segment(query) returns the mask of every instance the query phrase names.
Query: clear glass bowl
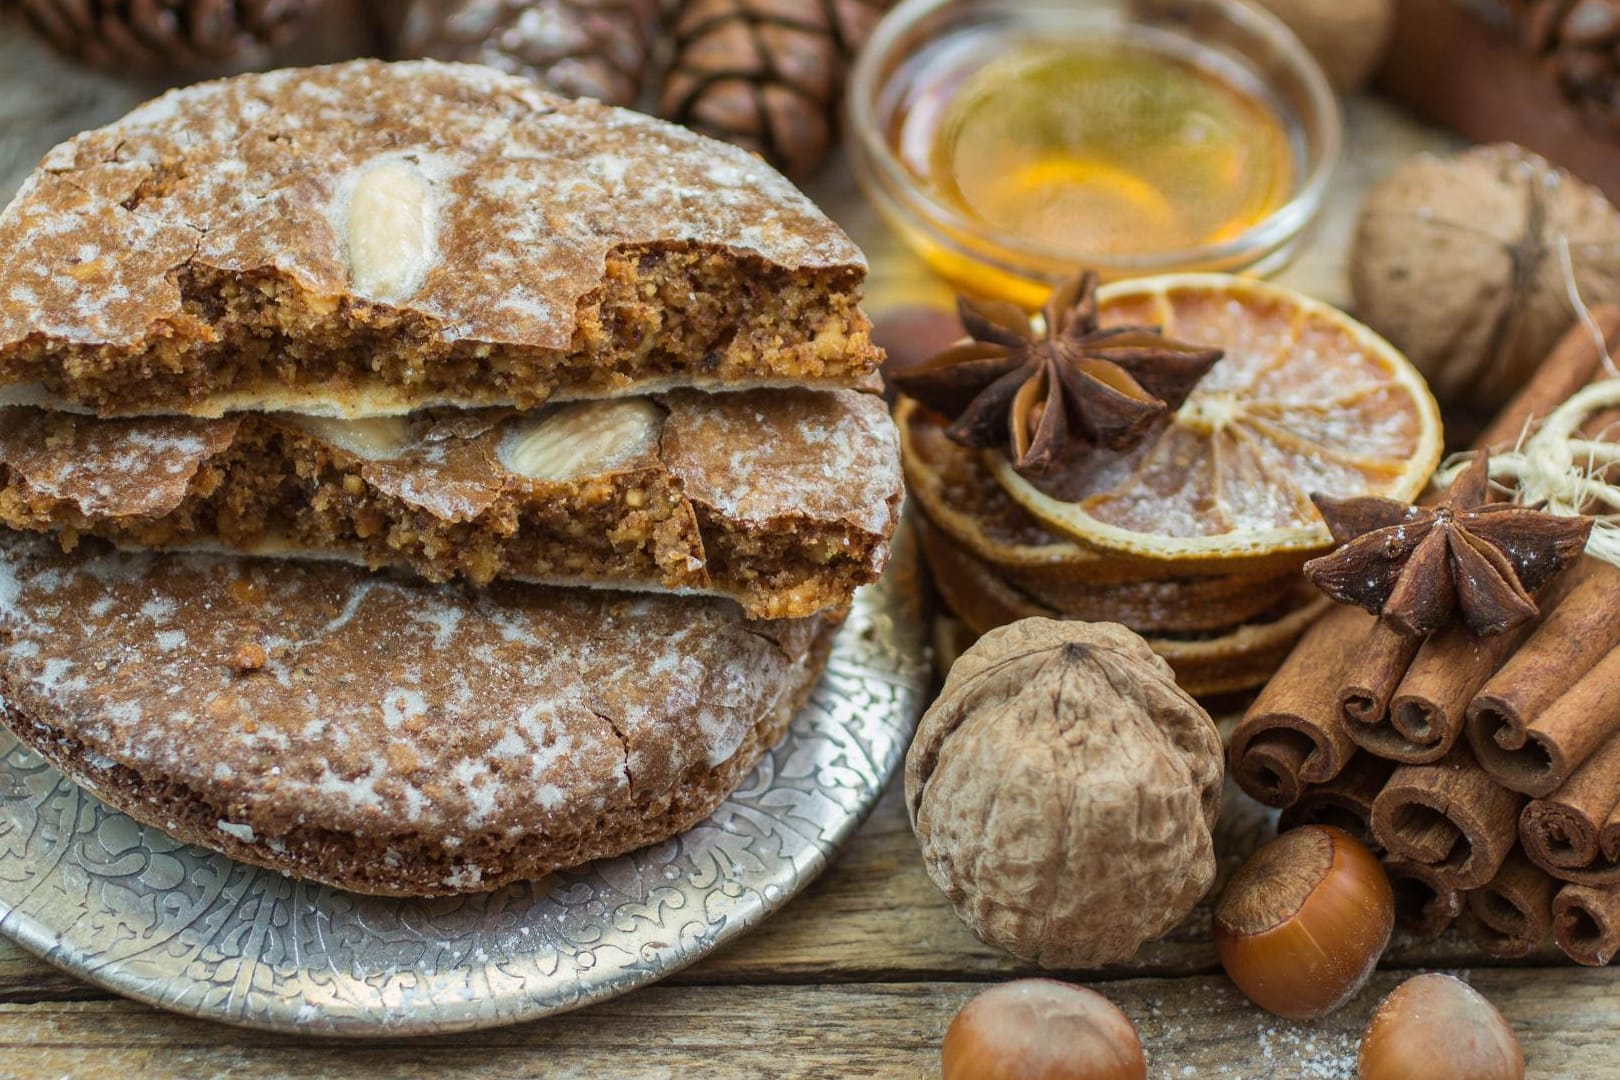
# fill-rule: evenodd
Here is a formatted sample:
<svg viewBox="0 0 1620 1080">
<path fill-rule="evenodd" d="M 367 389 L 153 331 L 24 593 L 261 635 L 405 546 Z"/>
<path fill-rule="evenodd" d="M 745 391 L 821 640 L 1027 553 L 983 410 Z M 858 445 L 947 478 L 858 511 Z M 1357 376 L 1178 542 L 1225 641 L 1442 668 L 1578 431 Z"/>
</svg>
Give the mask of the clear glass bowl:
<svg viewBox="0 0 1620 1080">
<path fill-rule="evenodd" d="M 1053 284 L 1088 266 L 1109 279 L 1194 270 L 1271 274 L 1287 264 L 1317 216 L 1342 145 L 1342 123 L 1338 103 L 1320 67 L 1294 35 L 1274 17 L 1237 0 L 904 0 L 879 23 L 853 68 L 847 101 L 850 159 L 858 182 L 883 216 L 934 269 L 965 290 L 1037 306 Z M 1064 249 L 998 230 L 935 197 L 897 155 L 890 138 L 909 89 L 927 64 L 953 62 L 970 39 L 978 49 L 987 38 L 1027 39 L 1033 34 L 1052 39 L 1083 37 L 1091 41 L 1177 34 L 1184 50 L 1216 71 L 1237 69 L 1278 113 L 1294 157 L 1291 190 L 1272 212 L 1242 233 L 1217 243 L 1177 250 L 1122 254 Z"/>
</svg>

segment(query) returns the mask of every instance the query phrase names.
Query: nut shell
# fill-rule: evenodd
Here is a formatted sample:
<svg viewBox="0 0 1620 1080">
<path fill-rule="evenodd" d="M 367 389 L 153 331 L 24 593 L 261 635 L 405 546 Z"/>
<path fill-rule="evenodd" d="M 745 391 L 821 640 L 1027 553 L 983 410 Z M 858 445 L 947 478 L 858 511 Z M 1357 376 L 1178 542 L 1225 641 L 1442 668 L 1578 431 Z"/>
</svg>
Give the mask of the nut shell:
<svg viewBox="0 0 1620 1080">
<path fill-rule="evenodd" d="M 1145 1058 L 1139 1037 L 1130 1020 L 1106 997 L 1089 989 L 1047 979 L 1022 979 L 994 987 L 975 996 L 958 1013 L 947 1029 L 941 1052 L 943 1080 L 1137 1080 L 1146 1076 Z"/>
<path fill-rule="evenodd" d="M 1406 980 L 1378 1005 L 1363 1036 L 1358 1065 L 1360 1080 L 1522 1080 L 1526 1064 L 1517 1038 L 1498 1010 L 1472 987 L 1449 975 L 1428 973 Z"/>
<path fill-rule="evenodd" d="M 1348 1002 L 1368 980 L 1390 938 L 1394 922 L 1394 894 L 1384 870 L 1367 848 L 1341 829 L 1310 824 L 1283 834 L 1255 852 L 1232 878 L 1214 911 L 1214 936 L 1218 957 L 1231 980 L 1257 1005 L 1283 1017 L 1303 1021 L 1327 1015 Z"/>
<path fill-rule="evenodd" d="M 1170 668 L 1135 634 L 1116 624 L 1026 619 L 986 633 L 952 668 L 939 698 L 924 716 L 906 761 L 906 794 L 911 818 L 929 874 L 975 934 L 1021 958 L 1049 967 L 1079 968 L 1126 960 L 1145 942 L 1161 936 L 1186 916 L 1210 887 L 1215 869 L 1211 832 L 1218 810 L 1223 768 L 1219 736 L 1207 713 L 1175 684 Z"/>
<path fill-rule="evenodd" d="M 1620 246 L 1620 215 L 1595 188 L 1559 170 L 1542 158 L 1513 144 L 1478 147 L 1448 158 L 1421 153 L 1400 166 L 1370 194 L 1358 220 L 1351 258 L 1351 278 L 1357 314 L 1407 354 L 1442 403 L 1494 411 L 1526 381 L 1577 315 L 1570 298 L 1572 286 L 1586 305 L 1620 301 L 1620 265 L 1612 255 Z"/>
</svg>

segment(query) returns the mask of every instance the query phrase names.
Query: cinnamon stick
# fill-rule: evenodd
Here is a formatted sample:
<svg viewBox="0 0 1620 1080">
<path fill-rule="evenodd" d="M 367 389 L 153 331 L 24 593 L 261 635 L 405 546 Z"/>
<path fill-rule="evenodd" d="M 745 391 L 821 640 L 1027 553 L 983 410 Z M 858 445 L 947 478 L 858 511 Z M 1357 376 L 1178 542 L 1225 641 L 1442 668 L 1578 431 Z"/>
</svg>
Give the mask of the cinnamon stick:
<svg viewBox="0 0 1620 1080">
<path fill-rule="evenodd" d="M 1462 735 L 1471 704 L 1482 689 L 1532 634 L 1538 624 L 1533 622 L 1507 632 L 1483 638 L 1477 637 L 1462 625 L 1454 625 L 1437 632 L 1421 645 L 1391 698 L 1387 724 L 1350 726 L 1350 735 L 1360 746 L 1398 761 L 1421 765 L 1444 757 Z M 1541 613 L 1557 611 L 1577 581 L 1573 569 L 1547 583 L 1535 597 Z"/>
<path fill-rule="evenodd" d="M 1595 345 L 1593 335 L 1585 322 L 1577 321 L 1565 332 L 1532 377 L 1476 439 L 1474 446 L 1495 451 L 1514 447 L 1532 421 L 1545 416 L 1590 382 L 1608 377 L 1604 367 L 1604 357 Z M 1620 351 L 1620 307 L 1604 303 L 1588 310 L 1604 339 L 1607 353 Z"/>
<path fill-rule="evenodd" d="M 1484 638 L 1475 637 L 1464 625 L 1454 625 L 1439 631 L 1422 644 L 1391 697 L 1386 724 L 1350 726 L 1351 738 L 1365 749 L 1405 764 L 1427 764 L 1444 758 L 1462 734 L 1467 707 L 1477 692 L 1528 633 L 1528 627 Z"/>
<path fill-rule="evenodd" d="M 1462 894 L 1439 874 L 1434 867 L 1406 860 L 1387 860 L 1383 864 L 1393 890 L 1397 923 L 1414 938 L 1424 940 L 1437 937 L 1447 929 L 1460 913 L 1463 905 Z"/>
<path fill-rule="evenodd" d="M 1365 747 L 1358 736 L 1358 726 L 1381 724 L 1385 718 L 1391 697 L 1422 643 L 1419 639 L 1403 634 L 1381 620 L 1376 620 L 1355 654 L 1340 690 L 1339 705 L 1352 738 Z"/>
<path fill-rule="evenodd" d="M 1480 709 L 1478 721 L 1470 725 L 1469 740 L 1481 764 L 1501 785 L 1534 797 L 1548 796 L 1562 786 L 1572 773 L 1620 729 L 1620 648 L 1613 648 L 1523 728 L 1517 728 L 1491 709 Z"/>
<path fill-rule="evenodd" d="M 1301 775 L 1307 758 L 1314 752 L 1314 743 L 1308 733 L 1284 727 L 1258 731 L 1240 743 L 1241 726 L 1234 732 L 1230 752 L 1234 777 L 1243 791 L 1263 805 L 1280 808 L 1288 807 L 1297 801 L 1308 787 Z"/>
<path fill-rule="evenodd" d="M 1373 832 L 1392 857 L 1432 865 L 1445 880 L 1460 890 L 1477 889 L 1493 879 L 1517 840 L 1517 824 L 1524 797 L 1501 786 L 1475 762 L 1465 745 L 1457 745 L 1441 762 L 1425 765 L 1403 765 L 1397 768 L 1373 805 Z"/>
<path fill-rule="evenodd" d="M 1380 848 L 1370 825 L 1373 803 L 1395 768 L 1394 763 L 1362 751 L 1357 752 L 1338 775 L 1324 784 L 1311 785 L 1278 817 L 1278 831 L 1282 832 L 1306 824 L 1332 825 L 1339 828 L 1376 851 Z"/>
<path fill-rule="evenodd" d="M 1609 721 L 1607 730 L 1596 717 L 1547 717 L 1556 704 L 1579 683 L 1596 674 L 1596 669 L 1620 644 L 1620 568 L 1586 557 L 1569 576 L 1574 580 L 1566 594 L 1501 670 L 1483 685 L 1468 709 L 1467 736 L 1482 764 L 1505 783 L 1536 796 L 1551 794 L 1585 756 L 1567 761 L 1568 752 L 1580 750 L 1577 744 L 1562 742 L 1557 750 L 1546 749 L 1547 742 L 1565 740 L 1567 733 L 1553 734 L 1544 724 L 1579 720 L 1585 734 L 1582 743 L 1589 755 L 1620 722 L 1620 714 Z M 1566 711 L 1583 703 L 1584 698 L 1562 703 Z M 1546 755 L 1558 753 L 1563 771 Z"/>
<path fill-rule="evenodd" d="M 1229 755 L 1231 771 L 1239 786 L 1255 800 L 1272 807 L 1286 807 L 1301 796 L 1305 783 L 1325 783 L 1339 774 L 1355 751 L 1338 708 L 1338 689 L 1348 657 L 1375 618 L 1357 608 L 1337 607 L 1322 617 L 1304 636 L 1254 702 L 1232 734 Z"/>
<path fill-rule="evenodd" d="M 1603 966 L 1609 963 L 1620 949 L 1620 886 L 1599 887 L 1569 883 L 1558 892 L 1553 902 L 1553 938 L 1565 954 L 1578 963 L 1590 966 Z"/>
<path fill-rule="evenodd" d="M 1428 763 L 1444 757 L 1458 737 L 1469 700 L 1491 674 L 1511 642 L 1487 640 L 1479 646 L 1464 630 L 1442 634 L 1422 646 L 1377 620 L 1352 650 L 1341 677 L 1339 703 L 1347 733 L 1360 747 L 1410 763 Z M 1602 356 L 1585 324 L 1577 324 L 1560 339 L 1536 373 L 1481 434 L 1474 448 L 1511 448 L 1535 419 L 1542 418 L 1603 372 Z M 1620 306 L 1601 305 L 1591 311 L 1607 343 L 1620 344 Z"/>
<path fill-rule="evenodd" d="M 1554 895 L 1558 884 L 1545 872 L 1531 862 L 1520 849 L 1514 848 L 1490 883 L 1466 894 L 1460 925 L 1466 936 L 1488 954 L 1503 959 L 1518 959 L 1533 954 L 1552 931 Z"/>
<path fill-rule="evenodd" d="M 1562 880 L 1597 886 L 1620 885 L 1620 735 L 1615 735 L 1575 771 L 1568 781 L 1552 795 L 1528 802 L 1520 817 L 1520 837 L 1528 855 L 1538 865 Z"/>
</svg>

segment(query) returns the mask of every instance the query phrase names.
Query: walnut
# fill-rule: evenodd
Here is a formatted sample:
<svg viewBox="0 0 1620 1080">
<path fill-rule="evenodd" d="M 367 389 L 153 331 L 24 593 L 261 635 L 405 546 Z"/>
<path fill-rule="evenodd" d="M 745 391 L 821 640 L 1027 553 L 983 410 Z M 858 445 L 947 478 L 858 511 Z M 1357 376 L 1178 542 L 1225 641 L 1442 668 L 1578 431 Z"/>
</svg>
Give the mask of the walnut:
<svg viewBox="0 0 1620 1080">
<path fill-rule="evenodd" d="M 1427 378 L 1440 402 L 1494 412 L 1524 383 L 1576 317 L 1572 290 L 1588 305 L 1620 301 L 1620 215 L 1597 190 L 1518 146 L 1498 143 L 1447 157 L 1420 154 L 1406 162 L 1369 194 L 1357 224 L 1350 269 L 1357 314 L 1406 353 Z"/>
<path fill-rule="evenodd" d="M 1259 5 L 1269 10 L 1291 29 L 1321 65 L 1330 82 L 1340 91 L 1354 91 L 1363 86 L 1383 55 L 1394 21 L 1394 0 L 1258 0 Z"/>
<path fill-rule="evenodd" d="M 1118 624 L 1029 619 L 990 631 L 953 665 L 940 696 L 923 718 L 906 762 L 907 805 L 929 874 L 974 933 L 1020 957 L 1050 967 L 1088 967 L 1128 959 L 1143 942 L 1162 936 L 1187 915 L 1209 888 L 1216 872 L 1211 831 L 1218 811 L 1223 769 L 1220 737 L 1207 713 L 1175 684 L 1171 670 L 1138 636 Z"/>
</svg>

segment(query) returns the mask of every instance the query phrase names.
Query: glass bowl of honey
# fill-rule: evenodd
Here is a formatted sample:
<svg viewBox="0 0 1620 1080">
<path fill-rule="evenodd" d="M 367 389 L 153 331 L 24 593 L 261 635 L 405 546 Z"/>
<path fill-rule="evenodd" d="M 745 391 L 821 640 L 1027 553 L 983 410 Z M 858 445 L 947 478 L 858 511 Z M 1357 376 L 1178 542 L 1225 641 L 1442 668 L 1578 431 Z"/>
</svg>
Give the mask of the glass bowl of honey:
<svg viewBox="0 0 1620 1080">
<path fill-rule="evenodd" d="M 885 218 L 932 267 L 964 291 L 1037 306 L 1055 284 L 1085 265 L 1109 279 L 1192 269 L 1269 274 L 1286 264 L 1318 215 L 1343 139 L 1338 103 L 1319 66 L 1295 36 L 1274 17 L 1239 0 L 904 0 L 880 22 L 854 66 L 847 98 L 850 156 L 857 180 Z"/>
</svg>

